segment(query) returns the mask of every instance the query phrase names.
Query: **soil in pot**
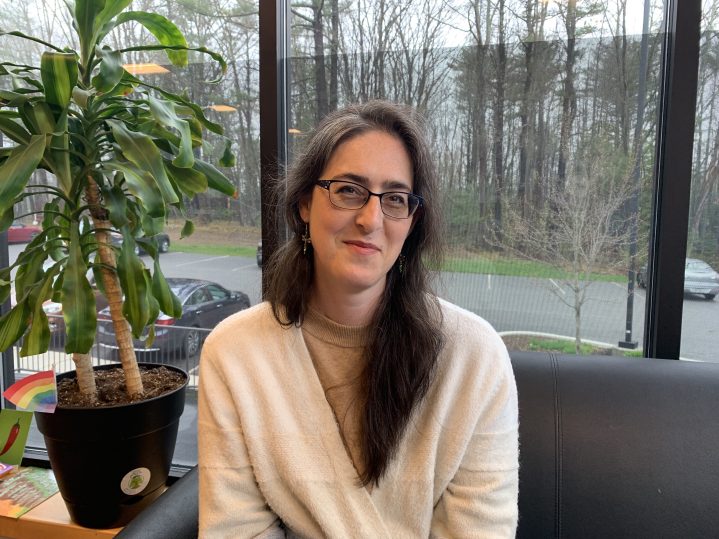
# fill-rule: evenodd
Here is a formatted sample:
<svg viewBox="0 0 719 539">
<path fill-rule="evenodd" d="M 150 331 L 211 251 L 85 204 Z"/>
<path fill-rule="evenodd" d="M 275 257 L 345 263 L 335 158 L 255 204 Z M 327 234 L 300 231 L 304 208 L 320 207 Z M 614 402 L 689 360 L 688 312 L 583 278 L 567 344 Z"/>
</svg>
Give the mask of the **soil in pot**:
<svg viewBox="0 0 719 539">
<path fill-rule="evenodd" d="M 124 374 L 121 367 L 117 366 L 116 368 L 95 371 L 95 378 L 97 389 L 97 401 L 90 396 L 80 393 L 76 378 L 64 378 L 58 381 L 58 405 L 62 407 L 96 407 L 109 406 L 133 402 L 129 397 L 126 390 Z M 161 366 L 154 368 L 141 367 L 140 372 L 144 390 L 141 400 L 147 400 L 175 390 L 182 386 L 186 379 L 182 373 Z"/>
</svg>

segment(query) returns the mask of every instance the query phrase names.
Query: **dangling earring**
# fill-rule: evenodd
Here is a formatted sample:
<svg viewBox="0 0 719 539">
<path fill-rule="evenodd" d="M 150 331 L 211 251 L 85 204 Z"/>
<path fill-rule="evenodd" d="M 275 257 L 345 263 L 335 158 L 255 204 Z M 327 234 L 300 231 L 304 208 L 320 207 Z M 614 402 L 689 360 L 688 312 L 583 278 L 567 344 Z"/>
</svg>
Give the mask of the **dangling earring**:
<svg viewBox="0 0 719 539">
<path fill-rule="evenodd" d="M 398 260 L 398 270 L 401 276 L 404 273 L 405 269 L 406 258 L 404 254 L 400 254 Z"/>
<path fill-rule="evenodd" d="M 309 227 L 308 223 L 305 223 L 305 230 L 302 236 L 301 235 L 301 240 L 303 243 L 303 255 L 306 255 L 308 245 L 311 244 L 311 240 L 309 231 Z"/>
</svg>

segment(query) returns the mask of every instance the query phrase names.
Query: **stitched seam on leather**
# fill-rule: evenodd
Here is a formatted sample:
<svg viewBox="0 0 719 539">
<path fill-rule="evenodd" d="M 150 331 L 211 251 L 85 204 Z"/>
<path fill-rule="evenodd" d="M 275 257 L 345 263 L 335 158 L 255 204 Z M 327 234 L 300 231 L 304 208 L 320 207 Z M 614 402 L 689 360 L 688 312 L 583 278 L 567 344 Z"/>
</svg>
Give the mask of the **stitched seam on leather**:
<svg viewBox="0 0 719 539">
<path fill-rule="evenodd" d="M 555 421 L 555 537 L 560 538 L 562 535 L 562 474 L 563 451 L 561 402 L 558 372 L 559 368 L 557 356 L 553 353 L 549 353 L 553 380 L 554 409 Z"/>
</svg>

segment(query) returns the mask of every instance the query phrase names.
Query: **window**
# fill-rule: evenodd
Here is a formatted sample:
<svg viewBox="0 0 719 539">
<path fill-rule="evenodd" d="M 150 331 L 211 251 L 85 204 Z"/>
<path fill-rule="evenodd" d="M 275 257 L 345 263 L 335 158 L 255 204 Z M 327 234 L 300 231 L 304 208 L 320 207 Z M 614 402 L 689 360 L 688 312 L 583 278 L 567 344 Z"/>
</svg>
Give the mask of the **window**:
<svg viewBox="0 0 719 539">
<path fill-rule="evenodd" d="M 210 301 L 219 301 L 226 300 L 229 296 L 229 292 L 226 290 L 214 285 L 208 285 L 207 290 L 211 296 Z"/>
<path fill-rule="evenodd" d="M 441 176 L 443 200 L 427 202 L 444 206 L 449 249 L 446 262 L 435 284 L 440 295 L 486 318 L 503 335 L 510 349 L 558 349 L 574 353 L 641 353 L 644 325 L 644 291 L 636 288 L 635 273 L 647 262 L 663 33 L 663 2 L 624 1 L 608 3 L 474 1 L 470 10 L 465 2 L 378 2 L 366 0 L 349 4 L 290 2 L 292 26 L 288 115 L 288 155 L 326 112 L 355 100 L 384 97 L 420 108 L 428 120 L 430 137 Z"/>
<path fill-rule="evenodd" d="M 206 287 L 203 287 L 194 292 L 187 300 L 186 305 L 190 306 L 197 305 L 211 301 L 212 299 L 210 296 Z"/>
<path fill-rule="evenodd" d="M 686 260 L 684 275 L 684 293 L 680 355 L 684 358 L 716 361 L 716 350 L 719 345 L 719 294 L 719 208 L 719 67 L 716 60 L 716 51 L 719 46 L 719 3 L 711 0 L 703 0 L 702 5 L 702 17 L 699 47 L 699 68 L 689 211 Z"/>
</svg>

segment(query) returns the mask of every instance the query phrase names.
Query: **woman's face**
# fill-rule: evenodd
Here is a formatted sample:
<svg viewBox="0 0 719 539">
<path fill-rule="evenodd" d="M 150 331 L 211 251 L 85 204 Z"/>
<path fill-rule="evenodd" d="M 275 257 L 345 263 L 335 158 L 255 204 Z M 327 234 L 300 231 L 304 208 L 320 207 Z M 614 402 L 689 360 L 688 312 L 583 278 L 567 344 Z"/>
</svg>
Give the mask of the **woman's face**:
<svg viewBox="0 0 719 539">
<path fill-rule="evenodd" d="M 340 209 L 331 204 L 328 190 L 315 185 L 310 197 L 300 203 L 300 216 L 309 225 L 315 266 L 315 286 L 332 293 L 351 293 L 374 292 L 378 298 L 384 288 L 386 276 L 400 254 L 403 244 L 411 229 L 413 218 L 395 219 L 383 214 L 378 197 L 371 196 L 365 206 L 357 210 Z M 362 185 L 374 193 L 393 191 L 413 192 L 413 169 L 408 153 L 400 139 L 383 131 L 369 131 L 345 141 L 334 150 L 320 178 L 324 180 L 346 179 Z"/>
</svg>

